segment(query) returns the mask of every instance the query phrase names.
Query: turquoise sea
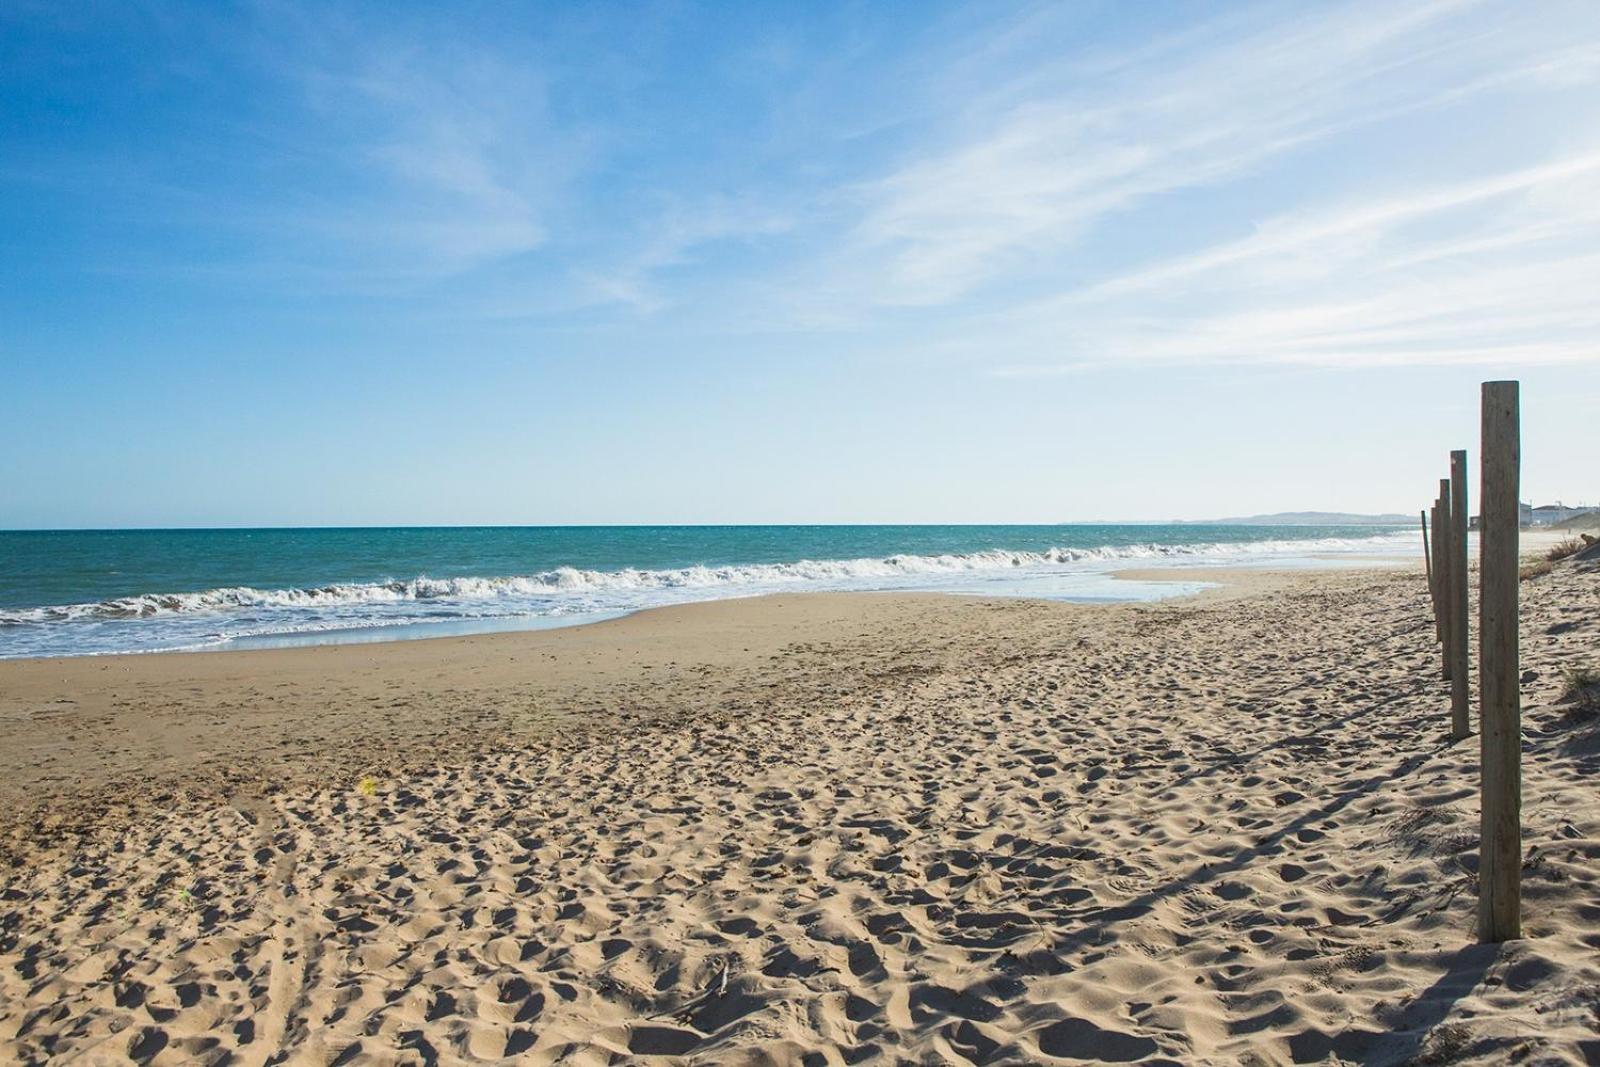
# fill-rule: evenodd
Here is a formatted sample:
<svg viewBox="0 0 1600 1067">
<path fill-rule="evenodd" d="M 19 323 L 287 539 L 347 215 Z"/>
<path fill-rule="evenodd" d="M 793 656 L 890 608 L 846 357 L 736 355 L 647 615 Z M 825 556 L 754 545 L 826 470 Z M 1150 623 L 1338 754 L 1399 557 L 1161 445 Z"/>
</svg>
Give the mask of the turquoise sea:
<svg viewBox="0 0 1600 1067">
<path fill-rule="evenodd" d="M 1311 556 L 1412 552 L 1410 531 L 1358 526 L 1137 525 L 679 526 L 0 531 L 0 658 L 390 639 L 583 622 L 668 603 L 808 590 L 919 590 L 1080 600 L 1146 599 L 1191 590 L 1195 585 L 1117 581 L 1109 573 L 1127 566 L 1297 564 Z"/>
</svg>

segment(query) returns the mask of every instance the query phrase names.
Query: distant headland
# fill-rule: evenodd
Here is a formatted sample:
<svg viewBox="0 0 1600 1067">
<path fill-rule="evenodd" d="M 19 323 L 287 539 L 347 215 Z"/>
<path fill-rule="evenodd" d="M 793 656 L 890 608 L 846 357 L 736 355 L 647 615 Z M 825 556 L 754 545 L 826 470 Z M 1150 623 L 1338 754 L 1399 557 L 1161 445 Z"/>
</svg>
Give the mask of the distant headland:
<svg viewBox="0 0 1600 1067">
<path fill-rule="evenodd" d="M 1415 517 L 1397 514 L 1364 514 L 1312 511 L 1298 511 L 1204 520 L 1173 520 L 1180 523 L 1186 522 L 1211 525 L 1371 525 L 1376 526 L 1406 524 L 1415 521 Z"/>
</svg>

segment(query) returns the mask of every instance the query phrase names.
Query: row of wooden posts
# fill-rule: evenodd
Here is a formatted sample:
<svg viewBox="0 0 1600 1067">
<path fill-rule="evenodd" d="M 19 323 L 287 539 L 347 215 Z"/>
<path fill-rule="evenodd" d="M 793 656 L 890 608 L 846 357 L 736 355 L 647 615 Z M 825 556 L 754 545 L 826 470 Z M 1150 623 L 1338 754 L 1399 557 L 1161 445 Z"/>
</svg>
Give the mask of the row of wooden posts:
<svg viewBox="0 0 1600 1067">
<path fill-rule="evenodd" d="M 1521 803 L 1520 667 L 1518 630 L 1520 494 L 1519 382 L 1497 381 L 1482 383 L 1480 496 L 1478 670 L 1481 789 L 1478 932 L 1481 941 L 1497 942 L 1520 937 Z M 1437 635 L 1442 647 L 1443 675 L 1451 685 L 1451 739 L 1460 740 L 1470 736 L 1469 594 L 1467 452 L 1459 449 L 1450 453 L 1450 476 L 1439 481 L 1439 494 L 1430 510 L 1422 513 L 1423 541 Z"/>
</svg>

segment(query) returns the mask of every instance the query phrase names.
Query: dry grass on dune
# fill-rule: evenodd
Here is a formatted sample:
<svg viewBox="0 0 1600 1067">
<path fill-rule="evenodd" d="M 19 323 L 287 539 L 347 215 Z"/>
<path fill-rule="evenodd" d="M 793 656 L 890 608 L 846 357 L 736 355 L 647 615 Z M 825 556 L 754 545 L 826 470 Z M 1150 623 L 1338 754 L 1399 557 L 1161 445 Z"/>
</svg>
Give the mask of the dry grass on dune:
<svg viewBox="0 0 1600 1067">
<path fill-rule="evenodd" d="M 1562 675 L 1562 701 L 1570 706 L 1569 714 L 1576 717 L 1590 717 L 1600 714 L 1600 666 L 1590 665 L 1579 665 L 1565 670 Z"/>
<path fill-rule="evenodd" d="M 1545 556 L 1546 560 L 1552 562 L 1560 561 L 1576 555 L 1581 552 L 1593 542 L 1579 537 L 1570 537 L 1550 546 L 1547 550 Z"/>
<path fill-rule="evenodd" d="M 1547 560 L 1538 560 L 1522 564 L 1519 573 L 1520 580 L 1524 582 L 1538 578 L 1550 573 L 1554 570 L 1554 562 Z"/>
<path fill-rule="evenodd" d="M 35 1063 L 54 1056 L 161 1063 L 699 1062 L 712 1063 L 1361 1063 L 1580 1062 L 1600 1058 L 1600 729 L 1568 711 L 1586 700 L 1599 625 L 1596 567 L 1566 563 L 1524 588 L 1526 940 L 1498 947 L 1473 943 L 1476 746 L 1446 740 L 1447 699 L 1420 574 L 1299 577 L 1274 593 L 1151 608 L 1077 608 L 1022 602 L 863 600 L 872 613 L 714 671 L 640 678 L 605 698 L 695 709 L 514 739 L 467 759 L 374 762 L 367 788 L 303 781 L 112 824 L 8 874 L 0 921 L 0 1058 Z"/>
</svg>

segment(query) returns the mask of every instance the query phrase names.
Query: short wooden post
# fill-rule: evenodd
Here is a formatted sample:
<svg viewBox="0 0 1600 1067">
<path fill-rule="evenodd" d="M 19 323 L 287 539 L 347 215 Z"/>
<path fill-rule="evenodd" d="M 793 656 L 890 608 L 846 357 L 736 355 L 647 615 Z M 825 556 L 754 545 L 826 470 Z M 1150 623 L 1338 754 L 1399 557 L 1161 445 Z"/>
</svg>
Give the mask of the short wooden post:
<svg viewBox="0 0 1600 1067">
<path fill-rule="evenodd" d="M 1452 562 L 1450 553 L 1452 541 L 1450 534 L 1451 524 L 1451 496 L 1449 479 L 1440 479 L 1440 495 L 1439 518 L 1435 525 L 1434 547 L 1435 551 L 1435 571 L 1439 589 L 1440 620 L 1442 659 L 1442 678 L 1447 681 L 1451 679 L 1452 658 L 1451 654 L 1452 646 L 1450 636 L 1453 619 L 1451 600 L 1454 584 L 1451 578 Z"/>
<path fill-rule="evenodd" d="M 1437 634 L 1438 626 L 1438 615 L 1437 594 L 1434 584 L 1429 536 L 1429 517 L 1427 509 L 1419 512 L 1423 547 L 1426 583 L 1429 593 Z"/>
<path fill-rule="evenodd" d="M 1467 470 L 1465 449 L 1451 452 L 1451 507 L 1449 536 L 1451 541 L 1450 648 L 1450 662 L 1452 694 L 1451 737 L 1457 741 L 1470 735 L 1469 699 L 1469 595 Z"/>
<path fill-rule="evenodd" d="M 1520 467 L 1519 382 L 1493 381 L 1482 385 L 1482 432 L 1480 510 L 1480 660 L 1481 822 L 1478 927 L 1480 941 L 1497 942 L 1520 937 L 1521 797 L 1520 678 L 1518 616 L 1519 581 Z"/>
</svg>

